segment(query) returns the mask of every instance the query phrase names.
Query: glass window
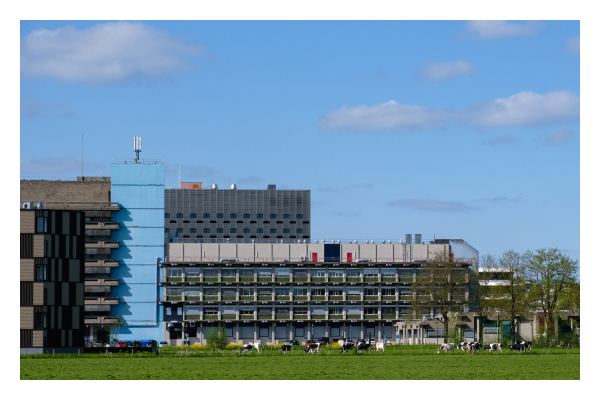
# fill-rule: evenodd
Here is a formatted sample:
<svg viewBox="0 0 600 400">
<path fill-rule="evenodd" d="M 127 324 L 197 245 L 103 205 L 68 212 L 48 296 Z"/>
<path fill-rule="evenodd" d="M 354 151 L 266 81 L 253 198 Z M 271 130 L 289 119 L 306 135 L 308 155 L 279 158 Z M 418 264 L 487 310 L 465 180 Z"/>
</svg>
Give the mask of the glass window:
<svg viewBox="0 0 600 400">
<path fill-rule="evenodd" d="M 329 314 L 332 315 L 342 315 L 343 313 L 343 308 L 329 308 Z"/>
<path fill-rule="evenodd" d="M 395 296 L 395 289 L 393 288 L 382 288 L 382 295 L 385 296 Z"/>
<path fill-rule="evenodd" d="M 196 233 L 197 229 L 198 228 L 190 228 L 190 233 Z"/>
<path fill-rule="evenodd" d="M 164 213 L 164 218 L 170 218 L 170 213 Z"/>
<path fill-rule="evenodd" d="M 176 218 L 183 218 L 183 213 L 176 213 Z"/>
<path fill-rule="evenodd" d="M 256 216 L 257 219 L 261 219 L 263 218 L 263 214 L 261 213 L 257 213 Z"/>
<path fill-rule="evenodd" d="M 382 269 L 381 271 L 382 277 L 395 277 L 396 271 L 395 269 Z"/>
<path fill-rule="evenodd" d="M 378 270 L 376 269 L 365 269 L 364 272 L 364 276 L 367 277 L 377 277 L 378 275 Z"/>
<path fill-rule="evenodd" d="M 244 213 L 243 216 L 243 218 L 247 219 L 250 218 L 250 214 L 248 213 Z"/>
<path fill-rule="evenodd" d="M 314 296 L 325 296 L 325 289 L 323 288 L 312 288 L 311 291 L 311 295 Z"/>
<path fill-rule="evenodd" d="M 196 218 L 197 216 L 197 214 L 195 213 L 190 213 L 190 218 Z"/>
<path fill-rule="evenodd" d="M 217 213 L 217 218 L 223 218 L 223 213 Z"/>
<path fill-rule="evenodd" d="M 223 233 L 223 228 L 216 228 L 216 233 Z"/>
<path fill-rule="evenodd" d="M 277 218 L 277 214 L 271 213 L 270 216 L 271 219 L 275 219 Z"/>
<path fill-rule="evenodd" d="M 186 276 L 191 277 L 196 277 L 200 276 L 200 272 L 201 272 L 200 268 L 186 268 L 185 271 Z"/>
<path fill-rule="evenodd" d="M 210 228 L 203 228 L 203 233 L 210 233 Z"/>
<path fill-rule="evenodd" d="M 329 289 L 329 296 L 341 296 L 343 295 L 343 291 L 340 289 Z"/>
<path fill-rule="evenodd" d="M 364 291 L 365 296 L 377 296 L 378 294 L 378 289 L 374 288 L 365 288 Z"/>
<path fill-rule="evenodd" d="M 289 228 L 284 228 L 283 231 L 283 233 L 289 233 Z"/>
<path fill-rule="evenodd" d="M 329 276 L 332 277 L 343 277 L 343 271 L 341 270 L 329 270 Z"/>
<path fill-rule="evenodd" d="M 241 288 L 239 289 L 240 293 L 240 296 L 253 296 L 254 294 L 254 289 L 252 288 Z"/>
<path fill-rule="evenodd" d="M 263 233 L 263 228 L 256 228 L 256 233 Z"/>
<path fill-rule="evenodd" d="M 278 296 L 288 296 L 289 294 L 289 289 L 275 289 L 275 295 Z"/>
<path fill-rule="evenodd" d="M 36 268 L 36 280 L 39 281 L 44 281 L 46 280 L 46 276 L 47 266 L 45 265 L 37 265 Z"/>
<path fill-rule="evenodd" d="M 210 213 L 203 213 L 203 218 L 210 218 Z"/>
<path fill-rule="evenodd" d="M 171 309 L 172 308 L 168 307 L 164 310 L 166 310 L 166 314 L 167 316 L 171 316 L 172 315 L 171 310 Z"/>
<path fill-rule="evenodd" d="M 243 233 L 250 233 L 250 228 L 243 228 Z"/>
<path fill-rule="evenodd" d="M 165 229 L 165 233 L 170 233 L 170 228 L 163 228 Z"/>
<path fill-rule="evenodd" d="M 314 277 L 325 277 L 326 275 L 326 271 L 324 270 L 311 270 L 311 276 Z"/>
<path fill-rule="evenodd" d="M 277 229 L 276 231 L 276 228 L 270 228 L 269 232 L 272 233 L 276 233 Z"/>
<path fill-rule="evenodd" d="M 297 228 L 296 231 L 296 233 L 303 233 L 303 229 L 301 228 Z"/>
<path fill-rule="evenodd" d="M 296 219 L 303 219 L 303 214 L 296 214 Z"/>
<path fill-rule="evenodd" d="M 48 254 L 48 241 L 46 240 L 44 240 L 44 247 L 43 252 L 44 256 L 47 256 Z"/>
<path fill-rule="evenodd" d="M 37 232 L 40 233 L 47 233 L 47 218 L 45 217 L 37 217 Z"/>
<path fill-rule="evenodd" d="M 293 291 L 293 295 L 296 296 L 306 296 L 307 294 L 307 288 L 294 288 Z"/>
<path fill-rule="evenodd" d="M 237 228 L 230 228 L 230 233 L 237 233 Z"/>
<path fill-rule="evenodd" d="M 290 218 L 290 214 L 283 214 L 283 219 L 289 219 Z"/>
<path fill-rule="evenodd" d="M 378 313 L 378 309 L 374 307 L 365 307 L 364 310 L 364 314 L 371 315 L 379 314 Z"/>
<path fill-rule="evenodd" d="M 183 233 L 183 228 L 176 228 L 177 233 Z"/>
<path fill-rule="evenodd" d="M 304 315 L 308 314 L 308 308 L 306 307 L 294 307 L 293 311 L 294 315 Z"/>
<path fill-rule="evenodd" d="M 237 218 L 237 213 L 230 213 L 230 218 Z"/>
<path fill-rule="evenodd" d="M 182 275 L 182 268 L 167 268 L 167 277 L 181 277 Z"/>
</svg>

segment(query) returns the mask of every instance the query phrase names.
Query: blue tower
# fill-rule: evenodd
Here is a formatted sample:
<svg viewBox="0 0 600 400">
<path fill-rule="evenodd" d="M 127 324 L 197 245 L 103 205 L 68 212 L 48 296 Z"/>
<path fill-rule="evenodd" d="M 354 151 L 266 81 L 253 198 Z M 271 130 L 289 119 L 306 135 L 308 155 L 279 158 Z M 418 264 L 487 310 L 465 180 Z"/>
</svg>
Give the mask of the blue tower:
<svg viewBox="0 0 600 400">
<path fill-rule="evenodd" d="M 119 316 L 121 320 L 118 336 L 119 340 L 163 340 L 162 307 L 158 302 L 158 269 L 157 258 L 164 256 L 164 164 L 160 161 L 153 162 L 141 161 L 137 155 L 134 161 L 113 162 L 111 169 L 111 200 L 120 203 L 120 210 L 113 214 L 113 220 L 118 221 L 120 229 L 113 233 L 112 239 L 119 240 L 120 248 L 113 251 L 113 257 L 120 260 L 120 266 L 113 270 L 112 276 L 119 278 L 119 286 L 116 292 L 120 303 L 111 310 L 111 314 Z"/>
</svg>

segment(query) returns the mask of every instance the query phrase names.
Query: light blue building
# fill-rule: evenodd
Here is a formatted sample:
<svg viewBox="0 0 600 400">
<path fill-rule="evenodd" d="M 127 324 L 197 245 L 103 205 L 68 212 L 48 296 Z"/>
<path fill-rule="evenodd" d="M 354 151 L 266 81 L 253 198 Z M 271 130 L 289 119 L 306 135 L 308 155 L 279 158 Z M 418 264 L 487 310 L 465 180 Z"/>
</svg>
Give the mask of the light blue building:
<svg viewBox="0 0 600 400">
<path fill-rule="evenodd" d="M 119 277 L 119 286 L 116 291 L 120 304 L 111 308 L 111 314 L 119 316 L 123 321 L 116 330 L 119 340 L 162 340 L 162 306 L 158 302 L 159 295 L 157 282 L 158 274 L 157 258 L 164 256 L 164 164 L 160 162 L 146 162 L 137 160 L 113 162 L 111 169 L 111 200 L 120 204 L 120 210 L 113 213 L 113 220 L 118 221 L 120 228 L 112 233 L 112 240 L 119 240 L 120 249 L 113 251 L 113 257 L 120 260 L 119 268 L 113 268 L 112 277 Z"/>
</svg>

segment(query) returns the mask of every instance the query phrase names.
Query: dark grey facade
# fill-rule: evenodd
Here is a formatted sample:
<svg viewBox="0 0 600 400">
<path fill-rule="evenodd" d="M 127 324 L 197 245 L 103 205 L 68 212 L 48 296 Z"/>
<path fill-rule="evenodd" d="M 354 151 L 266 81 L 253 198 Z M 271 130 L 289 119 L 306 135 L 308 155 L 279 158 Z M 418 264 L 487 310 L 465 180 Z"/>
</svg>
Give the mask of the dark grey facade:
<svg viewBox="0 0 600 400">
<path fill-rule="evenodd" d="M 188 242 L 208 243 L 215 242 L 249 243 L 253 241 L 257 243 L 267 243 L 297 241 L 310 241 L 310 190 L 283 190 L 269 189 L 265 190 L 179 189 L 165 189 L 165 243 Z"/>
</svg>

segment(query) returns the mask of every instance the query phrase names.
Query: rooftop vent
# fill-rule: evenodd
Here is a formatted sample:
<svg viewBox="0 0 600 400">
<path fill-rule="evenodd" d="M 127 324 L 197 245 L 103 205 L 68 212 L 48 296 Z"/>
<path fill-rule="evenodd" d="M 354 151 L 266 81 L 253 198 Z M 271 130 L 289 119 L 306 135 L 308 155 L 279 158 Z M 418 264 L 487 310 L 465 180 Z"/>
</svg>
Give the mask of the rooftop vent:
<svg viewBox="0 0 600 400">
<path fill-rule="evenodd" d="M 267 190 L 276 190 L 276 185 L 274 184 L 268 184 L 267 186 Z"/>
<path fill-rule="evenodd" d="M 231 190 L 236 190 L 237 188 L 235 183 L 234 182 L 231 186 Z"/>
<path fill-rule="evenodd" d="M 218 185 L 215 183 L 213 183 L 211 187 L 211 189 L 218 189 Z"/>
</svg>

